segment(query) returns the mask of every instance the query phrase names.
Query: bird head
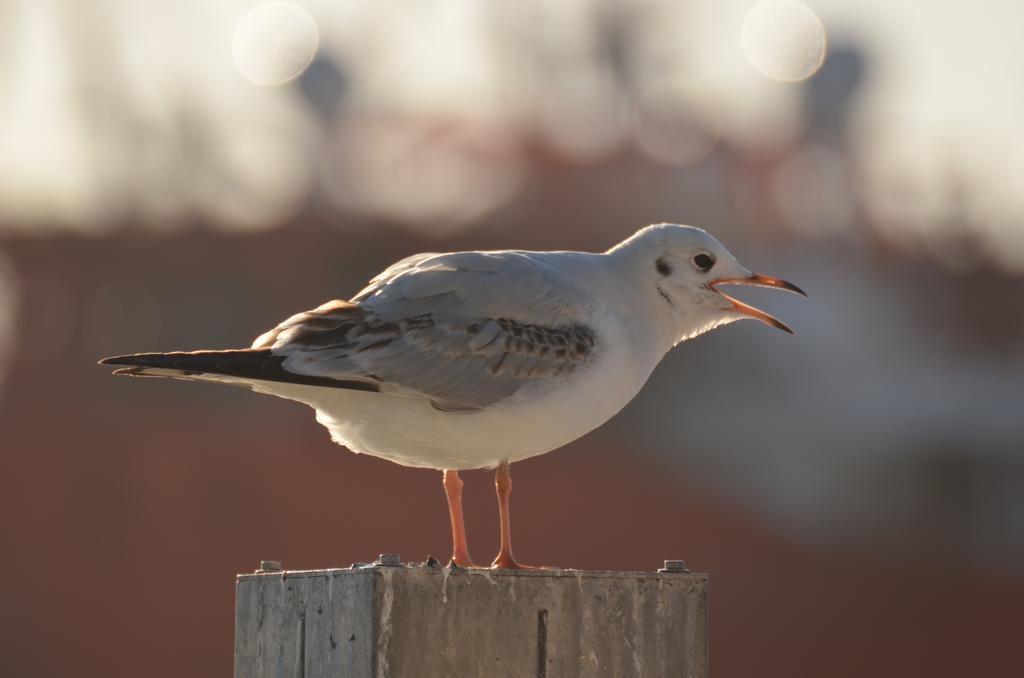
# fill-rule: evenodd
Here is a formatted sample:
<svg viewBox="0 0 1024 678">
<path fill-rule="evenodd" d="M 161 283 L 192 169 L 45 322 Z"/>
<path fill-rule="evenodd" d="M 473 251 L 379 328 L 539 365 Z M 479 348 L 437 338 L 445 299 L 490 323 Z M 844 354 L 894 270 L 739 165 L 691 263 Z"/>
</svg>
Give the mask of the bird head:
<svg viewBox="0 0 1024 678">
<path fill-rule="evenodd" d="M 792 334 L 792 330 L 778 318 L 727 295 L 721 288 L 732 285 L 767 287 L 783 290 L 806 296 L 804 292 L 794 285 L 778 278 L 753 273 L 742 265 L 719 241 L 705 231 L 696 227 L 669 224 L 646 227 L 611 251 L 620 250 L 631 259 L 631 268 L 639 273 L 652 303 L 660 309 L 658 316 L 670 318 L 673 325 L 674 343 L 696 336 L 721 325 L 742 319 L 752 318 Z"/>
</svg>

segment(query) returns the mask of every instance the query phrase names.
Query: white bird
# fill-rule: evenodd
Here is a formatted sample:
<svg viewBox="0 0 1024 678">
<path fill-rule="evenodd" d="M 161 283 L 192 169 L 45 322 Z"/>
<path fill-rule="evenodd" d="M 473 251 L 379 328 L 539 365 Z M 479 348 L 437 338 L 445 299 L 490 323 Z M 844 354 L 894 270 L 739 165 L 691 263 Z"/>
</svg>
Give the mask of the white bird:
<svg viewBox="0 0 1024 678">
<path fill-rule="evenodd" d="M 714 237 L 696 227 L 665 224 L 647 227 L 605 252 L 476 251 L 416 254 L 391 265 L 349 301 L 335 300 L 289 318 L 244 349 L 140 354 L 105 358 L 101 364 L 126 366 L 114 374 L 167 377 L 232 384 L 308 404 L 339 445 L 404 465 L 442 470 L 453 532 L 453 564 L 472 567 L 463 523 L 460 470 L 495 467 L 502 543 L 492 568 L 522 568 L 512 555 L 509 520 L 510 464 L 563 446 L 608 421 L 636 395 L 665 354 L 678 343 L 735 320 L 753 318 L 791 333 L 784 323 L 719 291 L 720 285 L 756 285 L 804 293 L 784 280 L 750 273 Z"/>
</svg>

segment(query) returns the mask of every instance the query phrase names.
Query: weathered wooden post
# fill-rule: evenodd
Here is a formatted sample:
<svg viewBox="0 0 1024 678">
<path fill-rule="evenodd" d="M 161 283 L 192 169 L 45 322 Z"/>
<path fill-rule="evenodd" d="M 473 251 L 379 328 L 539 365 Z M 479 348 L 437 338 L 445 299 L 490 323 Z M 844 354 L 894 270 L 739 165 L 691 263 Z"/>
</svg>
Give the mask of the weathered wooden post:
<svg viewBox="0 0 1024 678">
<path fill-rule="evenodd" d="M 668 561 L 660 572 L 632 572 L 471 570 L 400 564 L 396 556 L 383 556 L 376 563 L 344 569 L 281 572 L 266 562 L 257 573 L 238 576 L 237 583 L 234 678 L 468 678 L 671 677 L 704 678 L 708 675 L 708 575 L 689 573 L 679 561 Z"/>
</svg>

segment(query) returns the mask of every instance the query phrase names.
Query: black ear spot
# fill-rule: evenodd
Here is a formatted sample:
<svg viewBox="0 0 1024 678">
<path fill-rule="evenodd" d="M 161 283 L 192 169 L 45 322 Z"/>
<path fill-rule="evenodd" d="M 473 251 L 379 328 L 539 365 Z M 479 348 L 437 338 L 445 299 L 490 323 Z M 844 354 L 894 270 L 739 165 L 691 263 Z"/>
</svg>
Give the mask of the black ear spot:
<svg viewBox="0 0 1024 678">
<path fill-rule="evenodd" d="M 671 265 L 669 263 L 664 257 L 659 257 L 655 263 L 656 269 L 660 275 L 667 276 L 671 274 L 673 270 Z"/>
</svg>

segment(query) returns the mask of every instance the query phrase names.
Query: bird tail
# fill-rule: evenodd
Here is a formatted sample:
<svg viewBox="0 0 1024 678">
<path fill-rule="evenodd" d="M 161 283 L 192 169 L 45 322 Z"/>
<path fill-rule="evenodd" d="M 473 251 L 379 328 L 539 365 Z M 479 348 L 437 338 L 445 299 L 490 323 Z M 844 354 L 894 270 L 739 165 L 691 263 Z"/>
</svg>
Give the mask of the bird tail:
<svg viewBox="0 0 1024 678">
<path fill-rule="evenodd" d="M 100 360 L 98 364 L 120 366 L 112 374 L 145 377 L 164 377 L 246 384 L 255 381 L 268 381 L 378 392 L 379 388 L 375 383 L 354 379 L 337 379 L 329 377 L 298 374 L 290 371 L 284 367 L 285 356 L 273 354 L 270 349 L 236 349 L 232 350 L 204 350 L 189 352 L 145 353 L 108 357 Z"/>
<path fill-rule="evenodd" d="M 264 371 L 264 365 L 271 356 L 269 350 L 257 351 L 243 350 L 208 350 L 189 352 L 145 353 L 108 357 L 100 360 L 98 364 L 120 366 L 113 374 L 133 376 L 197 377 L 209 374 L 255 378 Z"/>
</svg>

